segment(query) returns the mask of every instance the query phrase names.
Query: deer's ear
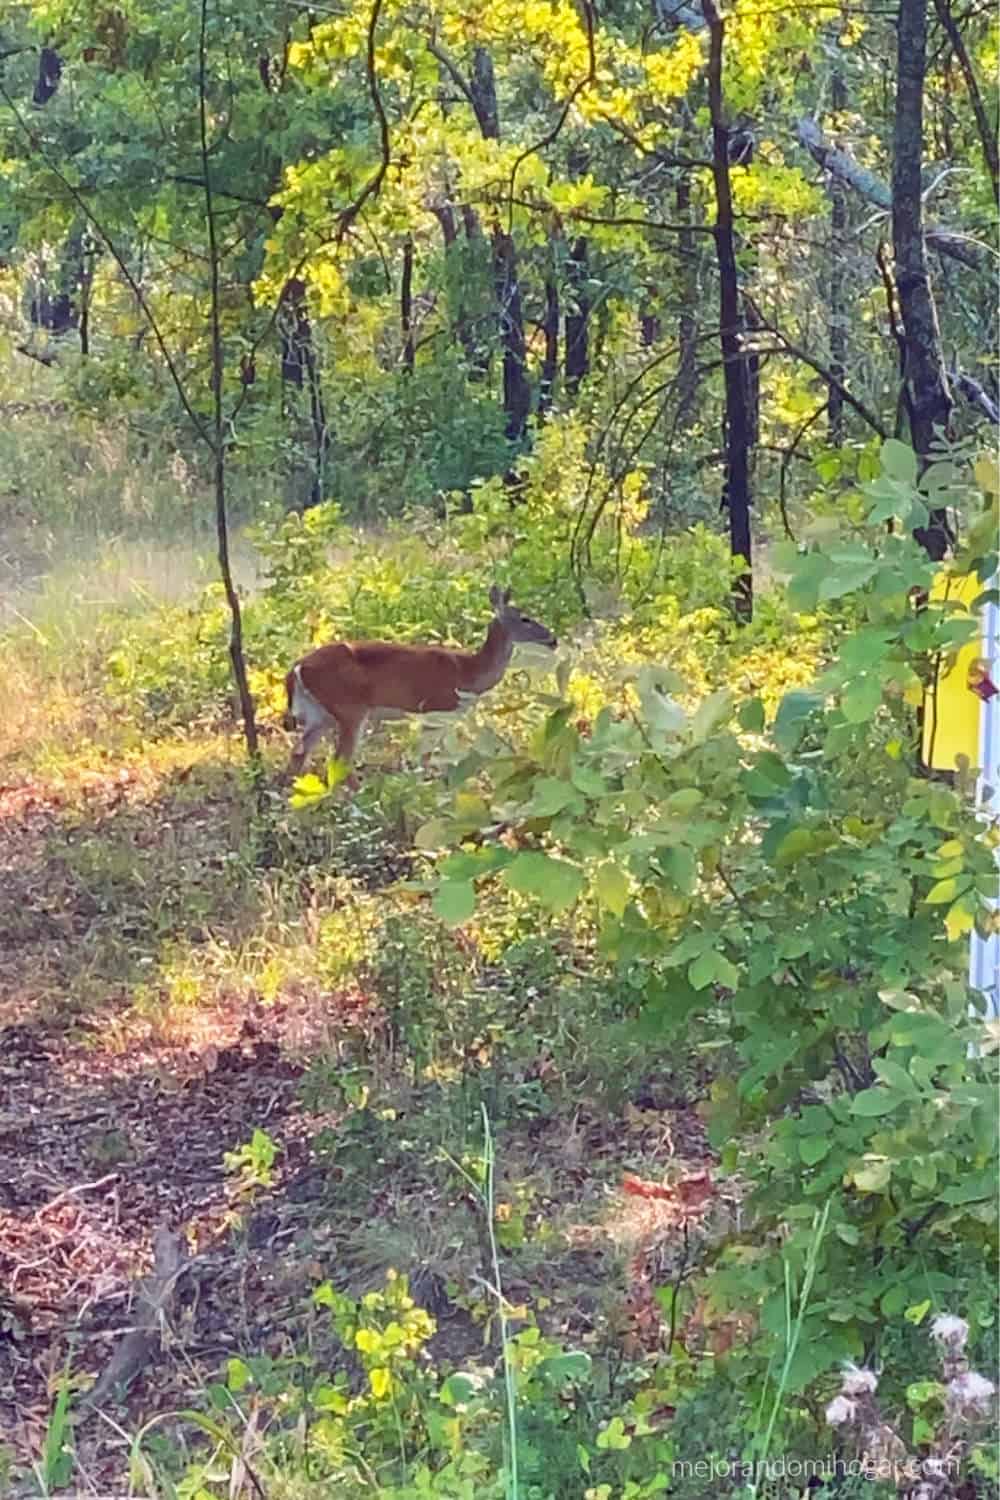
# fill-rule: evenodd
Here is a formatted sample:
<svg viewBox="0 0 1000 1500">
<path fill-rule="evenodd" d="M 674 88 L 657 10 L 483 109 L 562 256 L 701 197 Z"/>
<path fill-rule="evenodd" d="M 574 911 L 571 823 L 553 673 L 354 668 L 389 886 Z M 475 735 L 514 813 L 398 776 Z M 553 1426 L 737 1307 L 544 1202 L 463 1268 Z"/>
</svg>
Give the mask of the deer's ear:
<svg viewBox="0 0 1000 1500">
<path fill-rule="evenodd" d="M 512 590 L 509 588 L 502 593 L 502 602 L 505 607 L 509 604 L 511 597 Z"/>
<path fill-rule="evenodd" d="M 493 585 L 489 592 L 489 601 L 495 612 L 499 612 L 502 608 L 505 602 L 504 595 L 497 585 Z"/>
</svg>

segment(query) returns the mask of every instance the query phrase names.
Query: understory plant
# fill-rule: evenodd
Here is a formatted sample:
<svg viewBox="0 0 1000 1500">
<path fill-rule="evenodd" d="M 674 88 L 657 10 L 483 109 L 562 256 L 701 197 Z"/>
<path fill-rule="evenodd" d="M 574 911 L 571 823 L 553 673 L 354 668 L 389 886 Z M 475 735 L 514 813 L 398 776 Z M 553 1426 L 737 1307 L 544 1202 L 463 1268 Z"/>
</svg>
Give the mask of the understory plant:
<svg viewBox="0 0 1000 1500">
<path fill-rule="evenodd" d="M 650 1037 L 700 1040 L 718 1060 L 707 1116 L 721 1174 L 747 1189 L 740 1227 L 718 1237 L 704 1258 L 700 1290 L 713 1317 L 748 1317 L 754 1333 L 719 1364 L 744 1387 L 748 1419 L 780 1369 L 786 1419 L 810 1423 L 840 1364 L 893 1353 L 893 1327 L 924 1305 L 934 1313 L 962 1311 L 974 1344 L 994 1321 L 988 1291 L 996 1249 L 996 1028 L 966 978 L 969 934 L 995 931 L 996 823 L 975 816 L 973 767 L 944 780 L 924 775 L 916 757 L 916 712 L 931 674 L 979 631 L 977 607 L 928 594 L 935 569 L 910 535 L 932 507 L 953 506 L 965 537 L 949 572 L 990 580 L 996 569 L 997 479 L 993 462 L 951 455 L 919 476 L 913 452 L 892 440 L 883 449 L 881 474 L 849 500 L 852 532 L 778 550 L 791 605 L 807 611 L 840 604 L 845 623 L 835 658 L 811 686 L 788 691 L 770 718 L 762 701 L 717 691 L 689 713 L 679 703 L 685 687 L 670 670 L 650 665 L 635 670 L 633 707 L 581 724 L 568 702 L 550 712 L 524 751 L 483 743 L 457 765 L 438 815 L 417 841 L 441 852 L 431 884 L 438 915 L 461 926 L 496 881 L 554 915 L 575 910 L 595 925 L 598 943 Z M 882 1386 L 893 1400 L 911 1383 L 905 1369 L 889 1368 Z M 789 1304 L 802 1307 L 794 1348 L 788 1357 Z M 825 1233 L 816 1245 L 815 1216 L 825 1204 Z"/>
</svg>

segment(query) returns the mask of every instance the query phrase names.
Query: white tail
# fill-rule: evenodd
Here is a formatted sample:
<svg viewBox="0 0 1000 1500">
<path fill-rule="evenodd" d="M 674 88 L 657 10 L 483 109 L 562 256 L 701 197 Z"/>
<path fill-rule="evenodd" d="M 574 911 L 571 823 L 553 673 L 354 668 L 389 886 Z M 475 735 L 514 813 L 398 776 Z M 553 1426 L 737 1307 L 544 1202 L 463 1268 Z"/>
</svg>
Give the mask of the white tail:
<svg viewBox="0 0 1000 1500">
<path fill-rule="evenodd" d="M 387 718 L 419 713 L 455 711 L 470 697 L 478 697 L 496 685 L 507 671 L 515 644 L 532 643 L 555 649 L 557 639 L 546 627 L 510 606 L 510 592 L 492 587 L 489 597 L 495 613 L 483 644 L 476 652 L 384 642 L 340 642 L 320 647 L 302 658 L 287 675 L 288 716 L 302 731 L 291 758 L 291 770 L 297 775 L 317 743 L 330 730 L 337 729 L 337 759 L 349 763 L 353 760 L 361 732 L 369 717 Z"/>
</svg>

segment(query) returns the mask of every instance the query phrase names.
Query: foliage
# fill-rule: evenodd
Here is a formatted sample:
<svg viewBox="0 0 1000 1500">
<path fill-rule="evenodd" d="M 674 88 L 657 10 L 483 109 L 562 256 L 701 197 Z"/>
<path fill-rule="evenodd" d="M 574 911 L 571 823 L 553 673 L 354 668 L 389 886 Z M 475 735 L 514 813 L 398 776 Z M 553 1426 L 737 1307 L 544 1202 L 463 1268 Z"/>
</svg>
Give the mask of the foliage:
<svg viewBox="0 0 1000 1500">
<path fill-rule="evenodd" d="M 978 1284 L 969 1262 L 986 1265 L 993 1253 L 996 1142 L 994 1063 L 978 1054 L 986 1041 L 982 1013 L 965 977 L 965 943 L 974 923 L 989 931 L 995 882 L 994 836 L 970 815 L 964 789 L 918 777 L 911 762 L 912 710 L 932 662 L 975 634 L 976 619 L 948 602 L 914 605 L 914 590 L 926 591 L 931 569 L 905 530 L 943 493 L 969 517 L 969 539 L 954 568 L 989 575 L 997 510 L 950 460 L 917 482 L 911 454 L 890 443 L 880 477 L 865 487 L 863 537 L 779 556 L 791 574 L 790 595 L 805 605 L 850 596 L 857 620 L 815 686 L 786 693 L 769 725 L 759 697 L 738 703 L 719 690 L 688 715 L 677 700 L 677 676 L 650 664 L 634 675 L 638 708 L 618 717 L 605 707 L 582 733 L 568 704 L 550 713 L 525 751 L 468 754 L 454 779 L 457 787 L 419 843 L 456 848 L 440 862 L 434 907 L 448 923 L 466 922 L 496 881 L 554 915 L 580 904 L 598 926 L 598 946 L 642 1000 L 644 1025 L 652 1038 L 708 1027 L 733 1059 L 713 1084 L 709 1128 L 725 1172 L 744 1175 L 753 1186 L 745 1229 L 720 1243 L 706 1287 L 716 1312 L 752 1309 L 759 1336 L 729 1359 L 742 1379 L 760 1383 L 784 1333 L 787 1296 L 804 1275 L 817 1205 L 828 1200 L 827 1231 L 817 1252 L 812 1296 L 782 1382 L 789 1393 L 802 1392 L 844 1358 L 861 1358 L 886 1325 L 927 1296 L 939 1308 Z M 482 836 L 499 824 L 514 835 L 500 843 Z M 885 537 L 887 515 L 903 523 Z"/>
</svg>

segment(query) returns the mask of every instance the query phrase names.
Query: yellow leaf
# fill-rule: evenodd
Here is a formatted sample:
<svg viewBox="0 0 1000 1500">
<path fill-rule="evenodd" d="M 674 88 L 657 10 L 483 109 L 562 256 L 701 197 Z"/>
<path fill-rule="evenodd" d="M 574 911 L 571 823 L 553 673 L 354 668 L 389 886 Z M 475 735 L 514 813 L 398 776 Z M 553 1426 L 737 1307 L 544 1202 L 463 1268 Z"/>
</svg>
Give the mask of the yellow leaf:
<svg viewBox="0 0 1000 1500">
<path fill-rule="evenodd" d="M 597 872 L 595 884 L 596 895 L 600 904 L 619 917 L 624 913 L 629 897 L 629 886 L 627 878 L 621 868 L 613 863 L 608 862 L 601 865 Z"/>
<path fill-rule="evenodd" d="M 992 494 L 1000 494 L 1000 462 L 996 457 L 984 455 L 978 459 L 974 467 L 975 478 L 980 487 L 986 492 Z"/>
<path fill-rule="evenodd" d="M 948 937 L 950 941 L 955 941 L 972 930 L 974 923 L 973 917 L 961 902 L 956 902 L 949 910 L 945 918 L 945 924 Z"/>
</svg>

